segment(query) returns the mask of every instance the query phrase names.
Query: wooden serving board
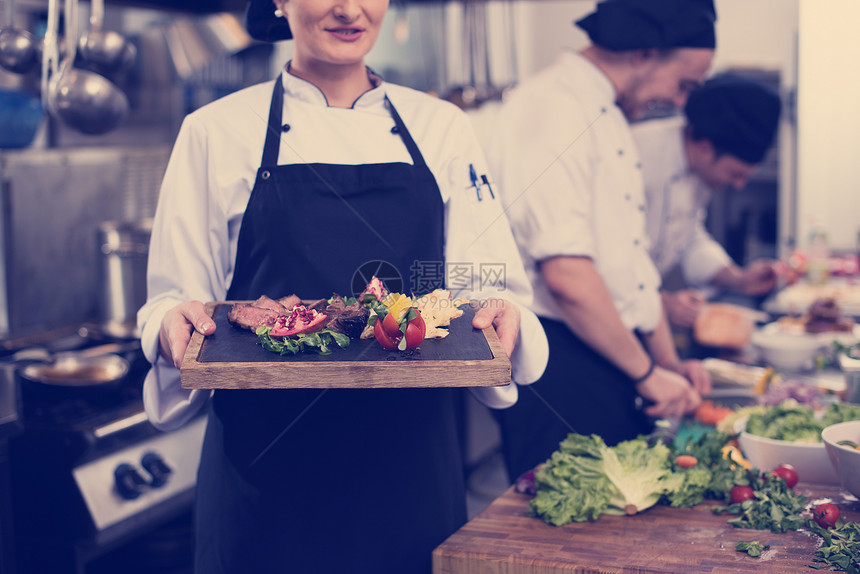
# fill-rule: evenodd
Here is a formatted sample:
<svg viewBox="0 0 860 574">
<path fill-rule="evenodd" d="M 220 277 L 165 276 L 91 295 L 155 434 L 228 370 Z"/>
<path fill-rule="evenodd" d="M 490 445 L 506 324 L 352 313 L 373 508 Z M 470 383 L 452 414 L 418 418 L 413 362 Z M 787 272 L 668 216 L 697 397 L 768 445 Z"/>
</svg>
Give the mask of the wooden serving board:
<svg viewBox="0 0 860 574">
<path fill-rule="evenodd" d="M 568 573 L 623 574 L 631 573 L 648 574 L 683 573 L 742 574 L 746 573 L 807 574 L 816 570 L 809 568 L 820 538 L 798 531 L 778 534 L 768 531 L 734 528 L 726 522 L 732 516 L 712 514 L 710 503 L 684 509 L 658 505 L 634 516 L 601 516 L 595 521 L 554 527 L 526 515 L 530 496 L 517 493 L 511 488 L 436 549 L 433 554 L 433 574 L 545 574 Z M 846 499 L 847 493 L 837 487 L 801 483 L 795 489 L 811 500 L 828 497 L 837 503 L 847 520 L 860 520 L 860 503 Z M 735 551 L 737 542 L 754 540 L 771 546 L 759 558 Z"/>
<path fill-rule="evenodd" d="M 195 332 L 187 348 L 180 371 L 182 388 L 199 389 L 307 388 L 468 387 L 502 386 L 510 382 L 511 372 L 509 360 L 493 328 L 478 330 L 470 325 L 475 312 L 467 305 L 463 307 L 464 314 L 451 322 L 448 336 L 442 339 L 426 339 L 418 348 L 404 352 L 386 350 L 374 339 L 352 339 L 346 349 L 336 348 L 328 355 L 307 352 L 282 356 L 262 348 L 256 335 L 249 330 L 236 328 L 227 321 L 227 314 L 235 302 L 213 302 L 206 305 L 207 311 L 216 323 L 216 332 L 207 337 Z"/>
</svg>

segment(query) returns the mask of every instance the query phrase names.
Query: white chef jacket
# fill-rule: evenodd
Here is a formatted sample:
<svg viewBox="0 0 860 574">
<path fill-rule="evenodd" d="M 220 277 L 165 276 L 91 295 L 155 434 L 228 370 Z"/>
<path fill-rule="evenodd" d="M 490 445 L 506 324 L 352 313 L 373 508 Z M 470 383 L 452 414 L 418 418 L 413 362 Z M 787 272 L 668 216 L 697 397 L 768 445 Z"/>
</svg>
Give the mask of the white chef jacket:
<svg viewBox="0 0 860 574">
<path fill-rule="evenodd" d="M 704 288 L 719 271 L 731 263 L 731 259 L 724 249 L 705 229 L 706 209 L 713 193 L 704 182 L 689 169 L 683 146 L 685 120 L 682 116 L 641 122 L 632 127 L 642 162 L 646 196 L 647 232 L 650 242 L 650 254 L 662 277 L 679 264 L 686 282 L 695 287 Z"/>
<path fill-rule="evenodd" d="M 399 135 L 391 132 L 394 122 L 384 102 L 386 93 L 406 125 L 438 183 L 445 206 L 445 262 L 459 274 L 447 284 L 456 296 L 481 298 L 495 295 L 519 304 L 522 317 L 520 336 L 512 359 L 512 380 L 526 385 L 540 378 L 548 357 L 547 340 L 537 319 L 527 308 L 533 295 L 500 201 L 491 197 L 484 188 L 480 202 L 470 179 L 470 163 L 478 176 L 486 174 L 485 161 L 465 114 L 451 104 L 411 89 L 383 83 L 359 97 L 351 109 L 328 107 L 322 92 L 310 83 L 283 72 L 285 91 L 283 121 L 292 126 L 280 147 L 279 165 L 305 163 L 360 164 L 413 161 Z M 144 381 L 144 402 L 149 419 L 161 429 L 175 428 L 190 420 L 211 392 L 181 389 L 178 370 L 158 355 L 158 334 L 164 313 L 186 300 L 223 301 L 232 280 L 242 217 L 253 187 L 262 156 L 273 82 L 268 82 L 233 93 L 186 116 L 173 149 L 163 181 L 151 237 L 147 283 L 149 299 L 137 314 L 145 356 L 155 364 Z M 471 389 L 477 398 L 492 408 L 503 408 L 516 402 L 516 385 Z"/>
<path fill-rule="evenodd" d="M 628 329 L 654 330 L 660 319 L 659 276 L 647 253 L 643 186 L 639 158 L 626 118 L 615 103 L 616 93 L 609 79 L 590 62 L 576 52 L 563 52 L 554 64 L 514 89 L 499 111 L 494 135 L 486 147 L 491 170 L 499 181 L 514 233 L 535 292 L 532 308 L 538 315 L 561 320 L 562 313 L 539 271 L 538 262 L 556 256 L 590 256 L 609 291 L 622 321 Z"/>
</svg>

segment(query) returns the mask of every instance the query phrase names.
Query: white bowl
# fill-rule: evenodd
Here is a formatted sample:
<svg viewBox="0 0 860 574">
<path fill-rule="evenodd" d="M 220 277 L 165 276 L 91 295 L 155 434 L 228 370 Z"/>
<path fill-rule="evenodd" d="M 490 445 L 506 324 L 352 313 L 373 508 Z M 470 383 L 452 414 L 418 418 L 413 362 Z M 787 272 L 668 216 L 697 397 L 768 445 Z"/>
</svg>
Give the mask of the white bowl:
<svg viewBox="0 0 860 574">
<path fill-rule="evenodd" d="M 799 481 L 806 482 L 835 485 L 840 484 L 839 478 L 831 463 L 824 443 L 813 444 L 792 442 L 767 438 L 745 432 L 747 417 L 737 420 L 734 431 L 740 433 L 738 439 L 739 445 L 746 459 L 755 467 L 763 471 L 770 471 L 782 464 L 790 464 L 797 470 Z"/>
<path fill-rule="evenodd" d="M 786 371 L 795 371 L 807 369 L 813 367 L 813 361 L 819 352 L 830 343 L 815 335 L 787 333 L 776 328 L 771 324 L 753 332 L 751 339 L 752 344 L 758 351 L 763 362 L 778 369 Z"/>
<path fill-rule="evenodd" d="M 860 421 L 849 421 L 828 426 L 822 432 L 822 437 L 831 463 L 841 481 L 842 486 L 856 497 L 860 498 L 860 451 L 846 446 L 842 446 L 835 444 L 842 440 L 849 440 L 860 445 Z"/>
</svg>

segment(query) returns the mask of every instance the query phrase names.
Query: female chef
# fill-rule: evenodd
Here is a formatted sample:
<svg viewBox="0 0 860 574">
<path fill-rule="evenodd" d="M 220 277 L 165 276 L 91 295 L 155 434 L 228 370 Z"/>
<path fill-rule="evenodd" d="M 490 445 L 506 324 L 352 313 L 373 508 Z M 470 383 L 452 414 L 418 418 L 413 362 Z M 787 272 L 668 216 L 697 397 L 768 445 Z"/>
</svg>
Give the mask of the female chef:
<svg viewBox="0 0 860 574">
<path fill-rule="evenodd" d="M 350 291 L 352 276 L 365 261 L 386 261 L 408 278 L 417 263 L 437 262 L 467 270 L 469 295 L 489 301 L 474 317 L 474 327 L 494 326 L 512 360 L 514 381 L 526 385 L 541 376 L 548 355 L 546 340 L 537 318 L 524 308 L 532 295 L 500 202 L 490 190 L 483 157 L 466 116 L 451 104 L 384 81 L 363 63 L 377 37 L 389 0 L 251 0 L 248 31 L 266 41 L 294 38 L 294 55 L 276 80 L 231 94 L 188 115 L 180 131 L 163 181 L 151 241 L 147 302 L 139 314 L 143 344 L 154 367 L 145 381 L 144 400 L 151 421 L 162 429 L 180 427 L 208 400 L 210 411 L 196 490 L 196 571 L 207 574 L 273 572 L 320 573 L 429 573 L 432 550 L 466 520 L 463 474 L 454 413 L 455 389 L 218 390 L 213 393 L 181 389 L 177 370 L 193 329 L 209 336 L 216 327 L 204 311 L 203 300 L 251 300 L 261 295 L 317 298 Z M 491 407 L 507 407 L 516 400 L 516 385 L 476 390 L 477 397 Z M 491 267 L 497 280 L 483 284 Z"/>
</svg>

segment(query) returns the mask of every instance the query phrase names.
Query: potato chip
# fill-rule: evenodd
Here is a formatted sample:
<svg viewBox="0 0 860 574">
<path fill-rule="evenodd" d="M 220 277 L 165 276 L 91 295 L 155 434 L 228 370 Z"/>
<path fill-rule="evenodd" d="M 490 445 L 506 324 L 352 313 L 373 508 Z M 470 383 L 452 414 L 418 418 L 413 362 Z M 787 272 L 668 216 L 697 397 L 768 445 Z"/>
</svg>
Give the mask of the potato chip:
<svg viewBox="0 0 860 574">
<path fill-rule="evenodd" d="M 443 289 L 437 289 L 432 292 L 416 299 L 414 305 L 420 311 L 426 326 L 425 338 L 445 338 L 448 334 L 447 329 L 440 328 L 449 326 L 452 319 L 462 316 L 464 311 L 457 308 L 470 300 L 463 298 L 451 299 L 451 292 Z"/>
</svg>

